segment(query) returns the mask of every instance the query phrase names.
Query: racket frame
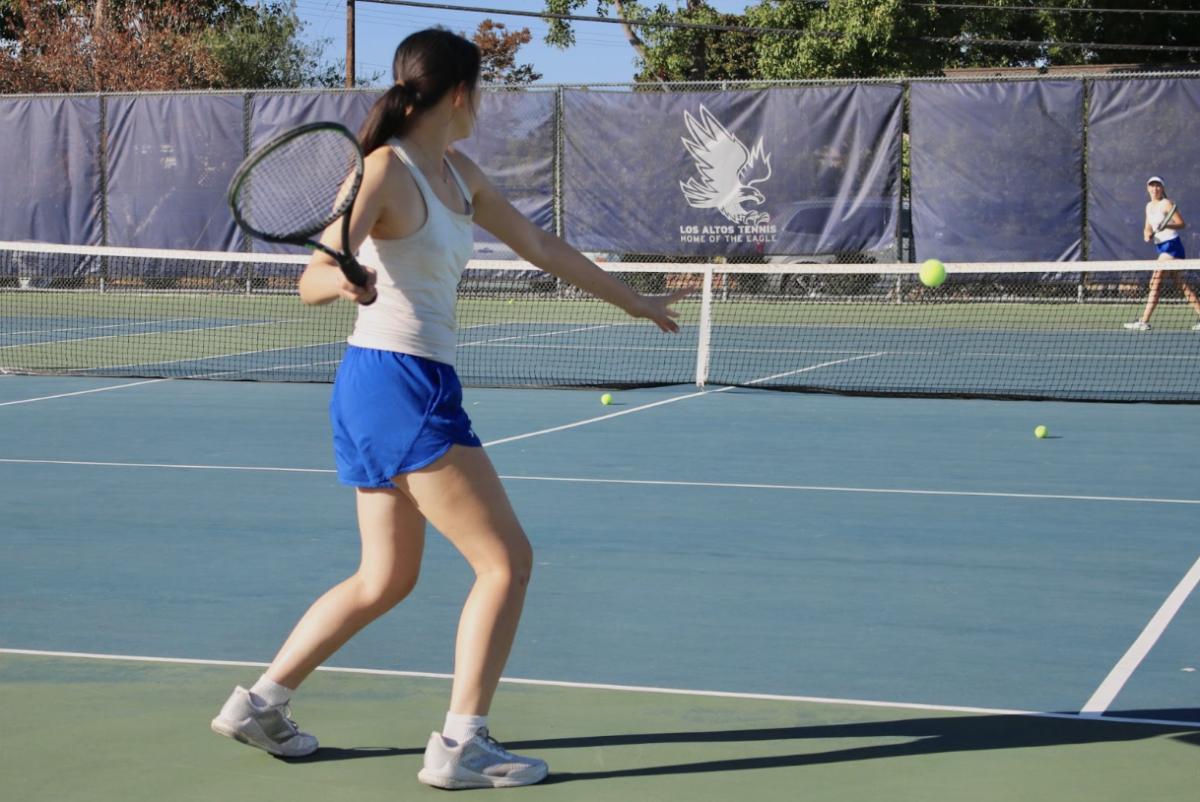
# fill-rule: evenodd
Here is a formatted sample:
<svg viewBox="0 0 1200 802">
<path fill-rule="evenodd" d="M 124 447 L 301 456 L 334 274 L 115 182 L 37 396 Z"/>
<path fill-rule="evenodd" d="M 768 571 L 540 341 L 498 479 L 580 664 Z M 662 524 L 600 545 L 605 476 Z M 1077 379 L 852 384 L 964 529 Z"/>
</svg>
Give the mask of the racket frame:
<svg viewBox="0 0 1200 802">
<path fill-rule="evenodd" d="M 346 277 L 357 286 L 366 287 L 368 280 L 367 273 L 351 253 L 328 247 L 314 238 L 340 217 L 342 221 L 342 248 L 347 246 L 353 208 L 363 179 L 364 157 L 355 135 L 346 127 L 336 122 L 324 121 L 303 124 L 285 130 L 251 152 L 236 170 L 228 191 L 228 203 L 238 226 L 253 238 L 272 243 L 296 245 L 324 253 L 334 259 Z M 356 157 L 353 176 L 340 204 L 321 222 L 307 230 L 286 236 L 280 236 L 261 231 L 245 220 L 239 210 L 242 191 L 256 166 L 277 150 L 301 137 L 320 131 L 333 131 L 343 136 L 353 144 Z"/>
</svg>

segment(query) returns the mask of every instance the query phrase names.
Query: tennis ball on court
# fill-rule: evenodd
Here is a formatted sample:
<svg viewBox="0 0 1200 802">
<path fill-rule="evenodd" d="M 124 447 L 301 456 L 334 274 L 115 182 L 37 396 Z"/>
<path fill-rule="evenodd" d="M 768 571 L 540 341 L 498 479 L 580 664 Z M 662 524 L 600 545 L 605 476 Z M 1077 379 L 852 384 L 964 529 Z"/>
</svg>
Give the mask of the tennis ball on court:
<svg viewBox="0 0 1200 802">
<path fill-rule="evenodd" d="M 1043 425 L 1040 425 L 1035 428 L 1034 433 L 1037 438 L 1042 439 L 1046 437 L 1048 432 L 1047 427 Z"/>
<path fill-rule="evenodd" d="M 945 267 L 941 261 L 936 259 L 928 259 L 922 265 L 919 271 L 919 276 L 922 283 L 929 287 L 936 287 L 942 284 L 946 277 Z"/>
<path fill-rule="evenodd" d="M 515 299 L 510 299 L 506 302 L 510 305 L 513 305 L 515 301 Z"/>
<path fill-rule="evenodd" d="M 611 405 L 613 401 L 613 397 L 610 393 L 606 393 L 601 396 L 601 403 L 604 405 Z"/>
</svg>

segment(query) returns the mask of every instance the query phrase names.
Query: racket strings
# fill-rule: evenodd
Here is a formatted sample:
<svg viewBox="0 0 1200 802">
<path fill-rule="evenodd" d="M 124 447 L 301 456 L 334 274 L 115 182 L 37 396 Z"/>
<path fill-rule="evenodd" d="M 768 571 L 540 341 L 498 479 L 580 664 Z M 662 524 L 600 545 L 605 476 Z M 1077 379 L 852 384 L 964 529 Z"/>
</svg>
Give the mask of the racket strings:
<svg viewBox="0 0 1200 802">
<path fill-rule="evenodd" d="M 320 232 L 341 215 L 350 202 L 352 185 L 360 174 L 361 157 L 356 144 L 338 131 L 316 130 L 288 140 L 266 154 L 250 168 L 235 200 L 235 207 L 242 220 L 253 230 L 274 239 L 302 239 Z"/>
</svg>

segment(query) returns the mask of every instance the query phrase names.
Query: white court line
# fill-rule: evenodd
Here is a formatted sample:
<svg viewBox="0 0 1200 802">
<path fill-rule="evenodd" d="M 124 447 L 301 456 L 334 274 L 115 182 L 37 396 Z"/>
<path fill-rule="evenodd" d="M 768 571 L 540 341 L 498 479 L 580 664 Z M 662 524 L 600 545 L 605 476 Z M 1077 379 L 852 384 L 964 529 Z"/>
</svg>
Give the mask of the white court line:
<svg viewBox="0 0 1200 802">
<path fill-rule="evenodd" d="M 554 482 L 670 486 L 714 488 L 777 490 L 915 495 L 1031 499 L 1166 504 L 1200 505 L 1200 499 L 1181 499 L 1142 497 L 1095 496 L 1058 494 L 1046 494 L 908 489 L 766 484 L 675 481 L 521 476 L 502 476 L 501 479 Z"/>
<path fill-rule="evenodd" d="M 676 402 L 737 389 L 732 385 L 711 390 L 707 389 L 684 395 L 585 420 L 489 442 L 484 444 L 485 448 L 541 435 L 553 433 L 606 420 Z M 760 378 L 747 383 L 751 385 L 790 375 L 811 371 L 841 363 L 879 356 L 881 353 L 855 356 L 850 358 L 832 361 L 810 366 L 778 375 Z"/>
<path fill-rule="evenodd" d="M 194 320 L 194 317 L 182 317 L 140 322 L 130 321 L 94 326 L 81 326 L 53 329 L 34 329 L 22 331 L 4 332 L 0 336 L 22 336 L 34 334 L 59 334 L 71 332 L 92 332 L 104 330 L 152 326 Z M 33 344 L 53 344 L 65 341 L 61 340 L 52 340 Z"/>
<path fill-rule="evenodd" d="M 724 392 L 733 389 L 732 387 L 726 387 L 713 390 L 704 390 L 640 406 L 585 420 L 484 443 L 484 447 L 489 447 L 542 435 L 566 430 L 618 417 L 680 401 L 694 398 L 714 393 Z"/>
<path fill-rule="evenodd" d="M 1107 502 L 1122 503 L 1200 505 L 1200 499 L 1189 499 L 1020 493 L 828 486 L 653 480 L 647 480 L 501 475 L 501 480 L 596 484 L 610 484 L 707 488 L 716 489 L 740 489 L 909 495 Z M 335 474 L 334 469 L 321 469 L 251 466 L 149 463 L 0 458 L 0 464 L 30 464 L 93 467 L 147 468 L 164 469 L 322 474 Z M 520 435 L 512 440 L 533 435 Z"/>
<path fill-rule="evenodd" d="M 112 467 L 226 471 L 269 472 L 327 474 L 337 473 L 334 469 L 317 469 L 249 466 L 149 463 L 59 460 L 0 458 L 0 463 L 58 465 L 89 467 Z"/>
<path fill-rule="evenodd" d="M 1166 600 L 1122 658 L 1118 662 L 1081 710 L 1080 716 L 1103 716 L 1109 707 L 1146 656 L 1157 642 L 1178 611 L 1200 581 L 1200 559 L 1198 559 Z"/>
<path fill-rule="evenodd" d="M 188 333 L 221 331 L 231 329 L 268 326 L 302 322 L 298 319 L 238 323 L 218 326 L 204 326 L 182 329 L 174 329 L 162 331 L 136 332 L 117 334 L 49 340 L 41 342 L 0 345 L 0 350 L 25 348 L 50 347 L 61 345 L 115 339 L 121 339 L 138 337 L 171 336 Z M 189 318 L 184 320 L 193 320 Z"/>
<path fill-rule="evenodd" d="M 1113 723 L 1146 724 L 1192 729 L 1200 728 L 1200 722 L 1114 717 L 1102 718 L 1086 717 L 1075 714 L 1006 709 L 807 696 L 714 691 L 659 687 L 561 681 L 502 677 L 499 681 L 506 684 L 588 690 L 600 690 L 699 697 L 867 707 L 963 714 L 979 714 L 1001 716 L 1016 716 L 1068 720 L 1104 721 Z M 0 654 L 27 656 L 174 664 L 181 665 L 266 668 L 269 663 L 259 662 L 180 658 L 0 648 Z M 319 666 L 316 671 L 377 676 L 453 680 L 453 674 L 362 668 Z"/>
<path fill-rule="evenodd" d="M 747 382 L 747 385 L 753 385 L 780 378 L 845 363 L 882 356 L 889 352 L 877 352 L 872 354 L 866 354 L 853 357 L 826 362 L 771 376 L 765 377 Z"/>
<path fill-rule="evenodd" d="M 460 343 L 455 347 L 459 348 L 479 345 L 489 345 L 502 342 L 523 340 L 589 331 L 613 328 L 616 324 L 597 325 L 531 334 L 522 334 L 464 343 Z"/>
<path fill-rule="evenodd" d="M 160 378 L 125 384 L 48 396 L 14 401 L 0 402 L 0 407 L 14 405 L 37 402 L 88 394 L 133 387 L 162 382 L 171 380 Z"/>
</svg>

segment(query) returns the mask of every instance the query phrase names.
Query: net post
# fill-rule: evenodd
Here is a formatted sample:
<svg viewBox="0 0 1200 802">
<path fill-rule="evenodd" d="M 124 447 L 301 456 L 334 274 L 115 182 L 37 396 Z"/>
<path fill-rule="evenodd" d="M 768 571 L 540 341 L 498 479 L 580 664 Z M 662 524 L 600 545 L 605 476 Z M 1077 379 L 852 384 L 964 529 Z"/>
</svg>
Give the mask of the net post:
<svg viewBox="0 0 1200 802">
<path fill-rule="evenodd" d="M 107 99 L 103 92 L 99 97 L 99 121 L 100 133 L 98 147 L 98 164 L 100 227 L 100 244 L 104 246 L 108 245 L 108 232 L 109 224 L 108 201 L 108 132 Z M 100 293 L 105 294 L 108 269 L 107 259 L 102 256 L 100 267 Z"/>
<path fill-rule="evenodd" d="M 702 299 L 699 326 L 699 332 L 697 348 L 696 377 L 696 386 L 703 389 L 707 383 L 710 359 L 711 320 L 712 306 L 712 291 L 714 267 L 706 264 L 703 269 Z"/>
</svg>

